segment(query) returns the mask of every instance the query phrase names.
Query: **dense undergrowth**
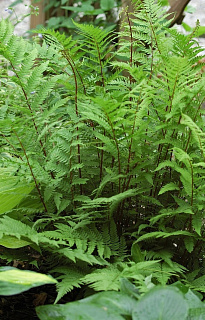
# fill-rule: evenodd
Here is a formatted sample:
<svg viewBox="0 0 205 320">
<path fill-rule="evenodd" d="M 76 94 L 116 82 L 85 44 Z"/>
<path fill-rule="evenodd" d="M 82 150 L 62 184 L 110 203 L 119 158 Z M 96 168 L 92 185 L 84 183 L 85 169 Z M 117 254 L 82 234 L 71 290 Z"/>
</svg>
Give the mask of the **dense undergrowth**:
<svg viewBox="0 0 205 320">
<path fill-rule="evenodd" d="M 1 260 L 6 262 L 23 261 L 24 268 L 50 274 L 58 280 L 56 302 L 75 288 L 79 288 L 80 298 L 96 291 L 121 290 L 121 279 L 132 281 L 141 295 L 157 285 L 181 284 L 184 288 L 205 293 L 204 254 L 204 199 L 205 177 L 205 142 L 203 105 L 205 94 L 205 80 L 197 54 L 203 51 L 193 39 L 198 26 L 191 35 L 185 36 L 168 27 L 169 23 L 162 14 L 161 8 L 152 0 L 145 0 L 143 4 L 136 0 L 136 13 L 131 16 L 127 13 L 118 48 L 114 47 L 113 34 L 95 26 L 75 23 L 78 36 L 75 40 L 52 30 L 41 30 L 44 39 L 41 45 L 13 35 L 13 26 L 3 19 L 0 24 L 1 87 L 0 110 L 1 145 L 0 172 L 0 230 Z"/>
</svg>

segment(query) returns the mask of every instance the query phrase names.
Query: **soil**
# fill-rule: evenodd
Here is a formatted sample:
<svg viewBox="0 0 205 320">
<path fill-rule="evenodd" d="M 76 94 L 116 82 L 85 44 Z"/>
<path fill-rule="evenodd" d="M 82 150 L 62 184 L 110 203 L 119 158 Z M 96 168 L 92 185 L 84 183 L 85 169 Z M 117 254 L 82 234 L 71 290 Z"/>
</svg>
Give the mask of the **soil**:
<svg viewBox="0 0 205 320">
<path fill-rule="evenodd" d="M 55 288 L 48 288 L 54 286 L 44 286 L 35 288 L 20 294 L 13 296 L 0 296 L 0 319 L 5 320 L 32 320 L 39 319 L 36 314 L 35 307 L 40 305 L 47 304 L 53 304 L 56 294 Z"/>
</svg>

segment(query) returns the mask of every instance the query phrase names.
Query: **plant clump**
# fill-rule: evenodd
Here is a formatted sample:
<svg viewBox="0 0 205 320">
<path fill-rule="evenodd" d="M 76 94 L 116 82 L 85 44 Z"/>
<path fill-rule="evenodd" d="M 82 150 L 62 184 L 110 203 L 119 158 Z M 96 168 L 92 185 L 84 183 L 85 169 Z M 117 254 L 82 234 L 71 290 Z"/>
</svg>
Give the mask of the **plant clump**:
<svg viewBox="0 0 205 320">
<path fill-rule="evenodd" d="M 204 113 L 205 81 L 198 55 L 202 50 L 193 39 L 198 27 L 188 36 L 168 28 L 170 22 L 162 16 L 161 7 L 153 0 L 135 1 L 135 14 L 125 13 L 126 20 L 120 34 L 120 43 L 117 49 L 111 32 L 92 25 L 74 23 L 77 31 L 77 36 L 73 38 L 52 30 L 43 29 L 39 31 L 44 38 L 41 44 L 29 41 L 14 35 L 12 26 L 6 19 L 0 22 L 1 91 L 0 106 L 1 149 L 0 158 L 0 230 L 1 260 L 5 262 L 23 261 L 28 268 L 51 274 L 58 281 L 56 303 L 71 290 L 117 291 L 122 290 L 122 278 L 128 286 L 133 284 L 138 293 L 137 298 L 146 293 L 139 301 L 139 310 L 144 310 L 144 306 L 152 297 L 151 288 L 162 290 L 162 300 L 166 292 L 174 299 L 179 295 L 183 306 L 184 314 L 188 316 L 187 296 L 182 298 L 181 288 L 192 295 L 191 289 L 205 293 L 204 256 L 204 216 L 205 150 Z M 139 311 L 134 310 L 127 319 L 139 319 Z M 180 288 L 171 290 L 171 283 Z M 106 318 L 102 310 L 102 320 Z"/>
</svg>

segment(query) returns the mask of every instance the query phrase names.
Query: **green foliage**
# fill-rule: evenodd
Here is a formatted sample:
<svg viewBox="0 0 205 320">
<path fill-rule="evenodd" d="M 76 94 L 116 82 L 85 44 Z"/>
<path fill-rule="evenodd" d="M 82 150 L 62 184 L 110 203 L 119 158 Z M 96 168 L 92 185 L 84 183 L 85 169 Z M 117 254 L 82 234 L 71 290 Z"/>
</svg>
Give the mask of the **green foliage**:
<svg viewBox="0 0 205 320">
<path fill-rule="evenodd" d="M 133 310 L 132 319 L 137 320 L 141 319 L 143 320 L 148 319 L 153 320 L 161 318 L 162 319 L 167 320 L 171 318 L 176 320 L 183 319 L 187 319 L 188 311 L 188 305 L 181 294 L 175 288 L 169 287 L 163 289 L 159 287 L 153 289 L 139 301 L 137 305 L 135 310 Z"/>
<path fill-rule="evenodd" d="M 55 284 L 57 281 L 50 276 L 43 274 L 31 271 L 25 271 L 10 267 L 1 267 L 0 270 L 0 295 L 7 296 L 18 294 L 20 293 L 28 290 L 35 287 L 47 284 Z"/>
<path fill-rule="evenodd" d="M 2 250 L 0 257 L 5 261 L 22 260 L 45 270 L 59 280 L 56 302 L 73 289 L 83 286 L 97 291 L 120 290 L 120 278 L 130 279 L 143 294 L 156 285 L 165 285 L 180 279 L 186 286 L 204 293 L 204 205 L 205 169 L 204 97 L 205 79 L 196 55 L 203 50 L 193 41 L 194 33 L 190 36 L 180 35 L 174 30 L 168 30 L 168 23 L 162 15 L 161 8 L 154 0 L 136 1 L 136 12 L 132 16 L 126 13 L 120 44 L 114 54 L 111 33 L 93 25 L 74 23 L 78 34 L 78 40 L 52 30 L 40 30 L 44 38 L 42 45 L 15 36 L 8 21 L 0 21 L 1 86 L 0 117 L 1 134 L 0 139 L 0 197 L 2 202 L 0 224 L 0 243 Z M 37 250 L 38 258 L 34 257 Z"/>
<path fill-rule="evenodd" d="M 171 319 L 176 320 L 198 320 L 203 319 L 205 312 L 204 304 L 200 300 L 190 289 L 183 293 L 184 289 L 182 286 L 181 290 L 175 286 L 156 287 L 151 289 L 148 293 L 143 296 L 136 296 L 136 289 L 134 286 L 128 291 L 124 290 L 125 286 L 130 288 L 131 284 L 130 282 L 122 280 L 122 285 L 121 292 L 116 292 L 112 291 L 95 294 L 79 301 L 68 303 L 64 305 L 50 306 L 52 305 L 37 307 L 37 314 L 41 320 L 64 319 L 96 319 L 96 314 L 101 320 L 110 319 L 153 320 L 167 320 Z"/>
<path fill-rule="evenodd" d="M 121 4 L 119 0 L 116 1 L 112 0 L 102 0 L 100 1 L 84 0 L 80 3 L 74 0 L 71 5 L 69 1 L 61 1 L 59 5 L 54 0 L 56 9 L 53 8 L 53 11 L 63 10 L 65 14 L 61 16 L 59 20 L 56 20 L 56 22 L 59 21 L 59 25 L 55 25 L 55 21 L 53 21 L 55 29 L 60 27 L 65 29 L 65 31 L 69 33 L 69 29 L 74 27 L 72 23 L 72 20 L 83 22 L 84 21 L 88 22 L 92 22 L 95 26 L 104 27 L 102 28 L 112 29 L 116 28 L 117 17 L 117 13 Z M 50 23 L 52 18 L 50 18 L 47 25 L 51 28 Z M 48 5 L 52 7 L 51 0 Z M 49 7 L 47 6 L 45 10 Z"/>
<path fill-rule="evenodd" d="M 118 28 L 119 20 L 119 13 L 121 4 L 121 0 L 103 0 L 99 1 L 95 0 L 83 0 L 80 2 L 76 0 L 43 0 L 46 19 L 45 25 L 47 29 L 51 29 L 64 31 L 67 35 L 74 34 L 74 27 L 73 20 L 77 22 L 91 23 L 96 26 L 108 29 L 109 30 L 115 30 Z M 38 14 L 38 4 L 41 0 L 35 0 L 35 7 L 31 6 L 32 14 Z M 23 0 L 16 1 L 10 8 L 11 9 L 20 2 L 23 2 Z M 43 26 L 37 26 L 41 28 Z"/>
<path fill-rule="evenodd" d="M 32 191 L 34 187 L 33 183 L 28 184 L 26 181 L 19 181 L 19 178 L 11 173 L 12 168 L 11 167 L 9 171 L 5 168 L 0 168 L 0 203 L 2 204 L 0 210 L 0 214 L 2 214 L 10 210 L 18 205 L 24 197 L 25 198 Z M 14 171 L 15 173 L 15 168 Z"/>
</svg>

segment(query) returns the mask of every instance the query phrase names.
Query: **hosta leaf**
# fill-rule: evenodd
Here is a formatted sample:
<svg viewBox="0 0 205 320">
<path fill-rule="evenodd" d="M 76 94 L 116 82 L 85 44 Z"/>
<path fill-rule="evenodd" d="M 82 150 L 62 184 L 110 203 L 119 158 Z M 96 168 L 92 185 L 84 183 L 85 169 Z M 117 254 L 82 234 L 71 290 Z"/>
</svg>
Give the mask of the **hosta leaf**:
<svg viewBox="0 0 205 320">
<path fill-rule="evenodd" d="M 188 305 L 183 296 L 177 288 L 165 287 L 155 287 L 137 302 L 135 309 L 133 312 L 133 320 L 171 320 L 169 319 L 176 320 L 184 320 L 187 318 L 188 310 Z"/>
<path fill-rule="evenodd" d="M 123 277 L 120 281 L 121 284 L 120 291 L 125 294 L 129 296 L 134 297 L 138 299 L 140 296 L 139 291 L 136 286 L 131 283 L 128 279 L 124 278 Z"/>
<path fill-rule="evenodd" d="M 12 209 L 18 205 L 24 197 L 25 198 L 34 188 L 34 183 L 28 184 L 25 182 L 19 182 L 19 178 L 15 176 L 11 176 L 4 168 L 0 168 L 0 205 L 1 203 L 0 210 L 0 214 L 2 214 Z"/>
<path fill-rule="evenodd" d="M 136 303 L 136 301 L 133 297 L 121 292 L 111 291 L 105 291 L 107 292 L 103 292 L 95 294 L 89 297 L 82 300 L 81 301 L 83 304 L 87 304 L 87 302 L 92 303 L 100 307 L 105 307 L 106 305 L 106 309 L 110 312 L 114 312 L 118 313 L 122 315 L 131 315 L 134 307 Z M 134 285 L 133 288 L 134 286 L 136 290 L 136 288 Z"/>
<path fill-rule="evenodd" d="M 56 319 L 61 320 L 96 320 L 96 316 L 98 320 L 124 320 L 124 318 L 118 314 L 114 312 L 109 312 L 103 305 L 103 307 L 87 302 L 86 304 L 82 304 L 80 301 L 76 301 L 78 302 L 75 302 L 63 305 L 51 305 L 41 306 L 37 308 L 37 314 L 40 320 L 52 320 Z"/>
<path fill-rule="evenodd" d="M 17 294 L 28 290 L 34 287 L 35 287 L 47 284 L 54 284 L 58 282 L 50 276 L 43 274 L 31 271 L 28 271 L 20 270 L 16 268 L 7 267 L 3 267 L 1 268 L 0 269 L 0 295 L 5 295 L 7 296 Z"/>
<path fill-rule="evenodd" d="M 0 245 L 6 247 L 6 248 L 15 249 L 27 246 L 31 244 L 32 243 L 21 239 L 15 238 L 17 237 L 7 235 L 3 235 L 3 236 L 0 240 Z"/>
<path fill-rule="evenodd" d="M 203 303 L 196 294 L 195 295 L 191 289 L 190 288 L 186 294 L 185 293 L 185 298 L 189 305 L 190 309 L 199 308 L 205 307 Z"/>
</svg>

